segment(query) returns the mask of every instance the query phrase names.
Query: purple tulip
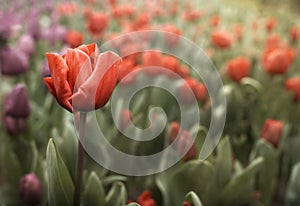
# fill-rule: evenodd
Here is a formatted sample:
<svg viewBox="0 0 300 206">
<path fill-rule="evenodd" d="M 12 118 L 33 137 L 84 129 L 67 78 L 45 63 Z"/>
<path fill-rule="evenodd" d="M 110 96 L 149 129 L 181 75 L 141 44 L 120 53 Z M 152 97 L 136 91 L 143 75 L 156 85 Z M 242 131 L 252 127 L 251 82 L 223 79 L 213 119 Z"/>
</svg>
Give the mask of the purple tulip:
<svg viewBox="0 0 300 206">
<path fill-rule="evenodd" d="M 20 195 L 23 201 L 26 205 L 34 206 L 39 204 L 41 202 L 42 198 L 42 187 L 40 182 L 37 176 L 33 173 L 29 173 L 22 177 L 19 183 L 19 189 Z"/>
<path fill-rule="evenodd" d="M 6 130 L 8 134 L 13 136 L 19 134 L 24 133 L 22 132 L 26 131 L 26 127 L 25 120 L 21 118 L 17 119 L 9 116 L 4 116 L 3 119 L 3 123 L 5 126 Z"/>
<path fill-rule="evenodd" d="M 1 73 L 4 75 L 17 75 L 25 73 L 28 69 L 29 65 L 29 60 L 27 55 L 22 51 L 18 49 L 7 47 L 0 52 L 0 65 Z"/>
<path fill-rule="evenodd" d="M 56 45 L 54 44 L 58 42 L 62 42 L 64 41 L 68 31 L 66 28 L 66 27 L 58 25 L 53 25 L 48 28 L 45 29 L 41 34 L 41 38 L 48 42 L 51 45 Z"/>
<path fill-rule="evenodd" d="M 29 99 L 25 86 L 21 84 L 18 84 L 17 86 L 13 88 L 13 90 L 9 93 L 4 101 L 4 116 L 9 116 L 13 118 L 27 118 L 30 114 L 31 110 L 29 102 Z"/>
<path fill-rule="evenodd" d="M 39 39 L 41 35 L 41 27 L 39 22 L 40 16 L 40 11 L 38 9 L 34 8 L 35 9 L 31 9 L 31 11 L 29 13 L 27 20 L 27 33 L 31 35 L 34 39 Z"/>
<path fill-rule="evenodd" d="M 24 34 L 24 35 L 20 37 L 18 46 L 20 47 L 18 48 L 29 56 L 31 56 L 35 51 L 35 44 L 34 40 L 32 36 L 27 34 Z"/>
</svg>

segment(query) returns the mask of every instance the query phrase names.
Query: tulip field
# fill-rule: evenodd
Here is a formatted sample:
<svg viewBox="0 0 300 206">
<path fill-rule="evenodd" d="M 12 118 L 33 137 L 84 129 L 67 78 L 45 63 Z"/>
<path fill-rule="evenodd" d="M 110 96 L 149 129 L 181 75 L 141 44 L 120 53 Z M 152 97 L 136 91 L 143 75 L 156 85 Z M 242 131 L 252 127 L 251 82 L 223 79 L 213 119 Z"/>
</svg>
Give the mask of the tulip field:
<svg viewBox="0 0 300 206">
<path fill-rule="evenodd" d="M 0 0 L 0 206 L 208 206 L 300 206 L 300 42 L 299 3 L 295 0 L 276 2 L 272 0 L 239 1 L 231 0 L 143 0 L 78 0 L 74 1 Z"/>
</svg>

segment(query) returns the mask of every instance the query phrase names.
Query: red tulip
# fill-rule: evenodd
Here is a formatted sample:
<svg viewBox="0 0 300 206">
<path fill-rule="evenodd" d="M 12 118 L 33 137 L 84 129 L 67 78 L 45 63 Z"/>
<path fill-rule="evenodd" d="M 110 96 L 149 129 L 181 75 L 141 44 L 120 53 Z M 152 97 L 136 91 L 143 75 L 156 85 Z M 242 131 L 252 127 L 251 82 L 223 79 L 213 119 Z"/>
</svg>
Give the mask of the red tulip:
<svg viewBox="0 0 300 206">
<path fill-rule="evenodd" d="M 81 32 L 73 31 L 69 31 L 66 36 L 66 43 L 70 45 L 70 47 L 75 48 L 83 44 L 84 38 L 83 34 Z"/>
<path fill-rule="evenodd" d="M 226 72 L 229 77 L 233 80 L 237 82 L 240 82 L 242 78 L 243 78 L 249 75 L 249 73 L 251 65 L 250 61 L 245 57 L 244 57 L 240 56 L 242 57 L 237 57 L 227 62 Z"/>
<path fill-rule="evenodd" d="M 232 43 L 232 41 L 233 41 L 231 36 L 229 32 L 225 31 L 218 30 L 218 31 L 213 32 L 211 36 L 211 40 L 214 45 L 222 49 L 228 48 L 231 47 Z"/>
<path fill-rule="evenodd" d="M 293 41 L 297 41 L 299 39 L 300 33 L 299 27 L 295 26 L 291 28 L 289 32 L 290 32 L 290 36 Z"/>
<path fill-rule="evenodd" d="M 292 62 L 295 56 L 295 51 L 292 49 L 281 47 L 279 47 L 274 49 L 272 48 L 266 49 L 263 54 L 263 63 L 262 61 L 263 66 L 266 71 L 267 72 L 272 75 L 281 74 L 282 74 L 286 73 Z"/>
<path fill-rule="evenodd" d="M 203 101 L 205 100 L 207 95 L 207 91 L 205 85 L 196 81 L 195 79 L 191 78 L 187 78 L 183 84 L 179 87 L 178 93 L 180 100 L 187 104 L 195 102 L 194 101 L 194 100 Z M 193 93 L 189 92 L 192 91 Z"/>
<path fill-rule="evenodd" d="M 146 190 L 138 197 L 137 202 L 139 204 L 142 206 L 156 206 L 156 203 L 152 196 L 151 192 L 147 190 Z"/>
<path fill-rule="evenodd" d="M 276 26 L 277 24 L 277 20 L 276 19 L 271 17 L 272 18 L 267 19 L 266 23 L 266 27 L 267 31 L 271 32 Z"/>
<path fill-rule="evenodd" d="M 295 77 L 293 78 L 287 79 L 285 83 L 285 88 L 290 91 L 294 93 L 293 101 L 298 102 L 300 98 L 300 77 Z"/>
<path fill-rule="evenodd" d="M 104 31 L 108 25 L 108 18 L 105 14 L 101 13 L 94 13 L 96 14 L 92 14 L 88 19 L 87 24 L 88 31 L 93 35 L 102 35 Z"/>
<path fill-rule="evenodd" d="M 271 144 L 275 147 L 277 147 L 280 141 L 281 136 L 283 128 L 283 123 L 280 121 L 271 119 L 267 119 L 262 129 L 261 133 L 261 137 L 265 140 Z"/>
<path fill-rule="evenodd" d="M 97 46 L 95 43 L 87 45 L 83 45 L 74 49 L 68 49 L 66 53 L 62 56 L 56 53 L 46 53 L 50 70 L 51 77 L 43 78 L 51 93 L 56 99 L 61 106 L 71 112 L 74 110 L 83 111 L 89 111 L 103 107 L 109 99 L 112 93 L 118 78 L 118 71 L 117 67 L 120 62 L 120 57 L 112 52 L 107 52 L 100 54 Z"/>
</svg>

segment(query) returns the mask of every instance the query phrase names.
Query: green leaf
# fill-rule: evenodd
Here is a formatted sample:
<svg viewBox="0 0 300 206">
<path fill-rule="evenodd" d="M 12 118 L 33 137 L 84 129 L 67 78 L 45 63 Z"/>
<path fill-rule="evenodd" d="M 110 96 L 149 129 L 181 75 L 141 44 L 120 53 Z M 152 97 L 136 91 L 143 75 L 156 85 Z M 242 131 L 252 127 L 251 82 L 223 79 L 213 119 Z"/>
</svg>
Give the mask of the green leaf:
<svg viewBox="0 0 300 206">
<path fill-rule="evenodd" d="M 253 159 L 260 156 L 264 158 L 264 164 L 263 164 L 261 169 L 258 173 L 257 181 L 256 186 L 257 184 L 257 188 L 262 194 L 262 199 L 265 205 L 269 205 L 274 189 L 276 181 L 278 171 L 277 154 L 275 149 L 271 145 L 266 142 L 262 140 L 259 140 L 255 146 L 252 155 L 251 153 L 252 159 Z"/>
<path fill-rule="evenodd" d="M 85 189 L 83 195 L 82 201 L 84 206 L 88 206 L 92 205 L 103 206 L 105 205 L 105 192 L 102 184 L 100 180 L 95 172 L 92 172 L 89 176 L 87 181 Z"/>
<path fill-rule="evenodd" d="M 202 206 L 202 204 L 200 200 L 200 199 L 195 192 L 192 191 L 188 193 L 185 197 L 185 201 L 189 202 L 193 204 L 193 206 Z"/>
<path fill-rule="evenodd" d="M 52 139 L 50 139 L 47 148 L 47 152 L 46 157 L 48 172 L 48 192 L 49 190 L 48 196 L 49 204 L 50 206 L 63 205 L 72 205 L 73 201 L 74 186 L 70 175 L 65 164 L 62 159 Z"/>
<path fill-rule="evenodd" d="M 2 147 L 2 151 L 3 165 L 5 166 L 3 169 L 4 176 L 6 181 L 6 183 L 14 185 L 17 186 L 22 175 L 22 171 L 20 163 L 16 155 L 11 148 L 9 144 L 3 144 Z"/>
<path fill-rule="evenodd" d="M 224 137 L 226 138 L 222 139 L 217 148 L 217 154 L 215 167 L 216 167 L 217 182 L 218 188 L 223 188 L 225 184 L 227 184 L 229 181 L 231 176 L 232 166 L 232 157 L 231 148 L 230 144 L 229 137 Z"/>
<path fill-rule="evenodd" d="M 168 170 L 157 177 L 156 180 L 157 185 L 161 192 L 162 193 L 164 205 L 181 206 L 184 200 L 187 193 L 193 191 L 200 197 L 203 202 L 203 204 L 207 206 L 211 205 L 215 205 L 216 183 L 215 175 L 215 171 L 213 167 L 210 162 L 206 161 L 197 160 L 193 160 L 186 163 L 177 165 L 177 167 L 171 169 L 173 170 Z"/>
<path fill-rule="evenodd" d="M 251 163 L 243 172 L 239 173 L 234 177 L 232 179 L 225 187 L 220 196 L 219 203 L 219 205 L 233 205 L 240 204 L 246 202 L 250 199 L 251 199 L 251 195 L 254 190 L 254 186 L 255 174 L 256 176 L 258 170 L 262 167 L 263 162 L 263 158 L 261 157 L 252 161 Z"/>
<path fill-rule="evenodd" d="M 299 162 L 293 167 L 290 179 L 287 186 L 285 204 L 287 206 L 299 206 L 300 204 L 300 162 Z"/>
<path fill-rule="evenodd" d="M 118 182 L 113 185 L 105 199 L 106 203 L 106 205 L 122 206 L 126 205 L 127 199 L 127 194 L 126 189 L 123 183 L 122 182 Z"/>
</svg>

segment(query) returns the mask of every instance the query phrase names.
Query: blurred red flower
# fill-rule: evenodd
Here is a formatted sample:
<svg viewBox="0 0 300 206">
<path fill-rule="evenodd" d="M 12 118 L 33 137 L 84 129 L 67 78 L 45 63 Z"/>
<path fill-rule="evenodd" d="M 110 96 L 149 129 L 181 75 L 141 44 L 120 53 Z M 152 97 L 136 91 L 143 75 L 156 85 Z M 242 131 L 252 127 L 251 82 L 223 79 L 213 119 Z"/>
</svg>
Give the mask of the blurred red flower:
<svg viewBox="0 0 300 206">
<path fill-rule="evenodd" d="M 74 31 L 69 31 L 66 36 L 66 43 L 70 45 L 70 47 L 75 48 L 83 44 L 84 38 L 83 34 L 80 32 L 76 31 L 72 30 Z"/>
<path fill-rule="evenodd" d="M 227 62 L 226 70 L 226 74 L 233 80 L 237 82 L 240 82 L 242 78 L 243 78 L 249 75 L 251 64 L 250 60 L 248 58 L 241 56 L 239 56 Z"/>
<path fill-rule="evenodd" d="M 298 102 L 300 98 L 300 77 L 292 77 L 294 78 L 290 78 L 286 80 L 285 84 L 285 88 L 290 91 L 294 93 L 293 101 Z"/>
<path fill-rule="evenodd" d="M 108 23 L 108 17 L 104 14 L 100 12 L 92 14 L 91 14 L 87 21 L 87 26 L 88 30 L 92 35 L 97 36 L 102 35 L 104 31 L 107 27 Z"/>
<path fill-rule="evenodd" d="M 282 133 L 283 127 L 283 123 L 280 121 L 272 119 L 267 119 L 265 122 L 263 127 L 261 131 L 261 137 L 265 140 L 271 144 L 275 147 L 277 147 L 279 144 Z"/>
<path fill-rule="evenodd" d="M 51 93 L 56 99 L 61 106 L 71 112 L 74 110 L 81 111 L 89 111 L 100 108 L 106 104 L 112 93 L 118 78 L 118 69 L 117 67 L 120 61 L 120 57 L 112 52 L 107 52 L 100 54 L 97 45 L 95 43 L 87 45 L 83 45 L 74 49 L 68 49 L 66 53 L 62 56 L 56 53 L 47 53 L 46 56 L 48 60 L 51 76 L 43 79 Z"/>
<path fill-rule="evenodd" d="M 277 20 L 273 17 L 271 17 L 267 19 L 266 22 L 266 28 L 268 32 L 270 32 L 275 29 L 275 28 L 277 25 Z"/>
<path fill-rule="evenodd" d="M 147 190 L 146 190 L 138 197 L 137 202 L 139 204 L 142 206 L 156 206 L 156 203 L 152 196 L 151 192 Z"/>
<path fill-rule="evenodd" d="M 279 47 L 277 48 L 267 48 L 263 53 L 262 61 L 263 67 L 265 71 L 272 75 L 281 74 L 285 74 L 293 61 L 295 56 L 295 51 L 292 49 L 285 47 Z"/>
<path fill-rule="evenodd" d="M 228 48 L 231 47 L 232 43 L 232 37 L 229 32 L 222 30 L 216 30 L 218 31 L 214 31 L 211 35 L 211 40 L 214 45 L 222 49 Z"/>
<path fill-rule="evenodd" d="M 297 41 L 299 39 L 300 31 L 298 26 L 294 26 L 290 29 L 289 33 L 290 31 L 290 37 L 292 40 L 293 41 Z"/>
</svg>

